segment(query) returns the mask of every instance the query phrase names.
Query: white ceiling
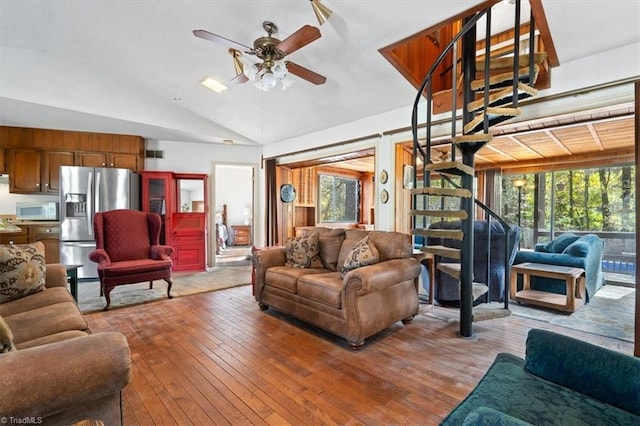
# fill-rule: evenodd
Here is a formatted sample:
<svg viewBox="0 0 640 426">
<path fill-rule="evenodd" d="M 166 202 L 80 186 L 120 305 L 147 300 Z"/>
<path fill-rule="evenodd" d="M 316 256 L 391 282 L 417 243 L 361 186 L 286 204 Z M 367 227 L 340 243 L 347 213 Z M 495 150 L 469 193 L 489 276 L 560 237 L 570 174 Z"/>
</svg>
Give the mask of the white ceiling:
<svg viewBox="0 0 640 426">
<path fill-rule="evenodd" d="M 325 85 L 316 86 L 296 77 L 294 85 L 286 91 L 261 92 L 251 84 L 233 85 L 234 69 L 226 47 L 192 36 L 193 29 L 204 29 L 250 46 L 254 39 L 263 35 L 262 22 L 269 19 L 280 27 L 279 38 L 283 39 L 305 24 L 318 25 L 308 0 L 212 0 L 44 1 L 0 0 L 0 124 L 19 126 L 134 134 L 157 140 L 217 142 L 228 139 L 247 144 L 269 144 L 411 106 L 416 91 L 377 50 L 434 25 L 481 2 L 441 0 L 324 0 L 334 14 L 320 29 L 323 37 L 286 58 L 327 77 Z M 640 1 L 604 0 L 583 1 L 558 0 L 543 2 L 560 64 L 620 46 L 640 41 Z M 228 90 L 218 95 L 197 84 L 207 74 L 229 84 Z M 495 8 L 508 10 L 514 6 L 500 5 Z"/>
</svg>

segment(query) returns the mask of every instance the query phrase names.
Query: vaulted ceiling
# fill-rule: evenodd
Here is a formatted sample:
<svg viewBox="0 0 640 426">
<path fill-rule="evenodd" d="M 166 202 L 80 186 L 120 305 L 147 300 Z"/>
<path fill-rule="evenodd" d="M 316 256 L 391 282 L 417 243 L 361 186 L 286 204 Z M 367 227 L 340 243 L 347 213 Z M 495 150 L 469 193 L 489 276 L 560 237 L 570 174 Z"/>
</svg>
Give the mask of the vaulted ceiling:
<svg viewBox="0 0 640 426">
<path fill-rule="evenodd" d="M 305 24 L 318 25 L 308 1 L 279 0 L 269 1 L 241 0 L 166 1 L 152 2 L 147 0 L 70 2 L 45 0 L 1 0 L 0 5 L 0 124 L 18 126 L 134 134 L 150 139 L 220 143 L 229 138 L 241 144 L 271 144 L 373 117 L 378 132 L 388 130 L 387 115 L 411 105 L 416 91 L 377 50 L 483 3 L 479 1 L 412 1 L 390 0 L 365 2 L 322 0 L 334 13 L 321 28 L 322 38 L 291 54 L 291 60 L 327 77 L 327 83 L 316 86 L 298 78 L 290 89 L 263 93 L 250 84 L 233 85 L 234 68 L 226 47 L 192 36 L 193 29 L 204 29 L 245 44 L 263 35 L 262 22 L 269 19 L 279 25 L 281 40 Z M 544 2 L 545 11 L 561 64 L 640 41 L 640 2 L 598 0 L 579 3 L 579 20 L 573 13 L 575 2 Z M 223 94 L 214 94 L 197 83 L 208 74 L 230 86 Z M 512 6 L 505 4 L 496 7 L 506 10 Z"/>
</svg>

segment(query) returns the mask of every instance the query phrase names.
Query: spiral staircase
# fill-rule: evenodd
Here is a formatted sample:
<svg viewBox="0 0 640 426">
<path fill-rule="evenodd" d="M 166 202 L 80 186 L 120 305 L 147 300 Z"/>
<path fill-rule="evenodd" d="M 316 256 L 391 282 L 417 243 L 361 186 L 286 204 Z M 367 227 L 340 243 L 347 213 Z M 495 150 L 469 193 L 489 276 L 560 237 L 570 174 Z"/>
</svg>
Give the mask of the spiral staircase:
<svg viewBox="0 0 640 426">
<path fill-rule="evenodd" d="M 420 251 L 460 261 L 453 263 L 437 263 L 438 270 L 459 280 L 460 308 L 460 336 L 473 337 L 472 323 L 507 316 L 511 313 L 508 307 L 508 283 L 505 283 L 504 305 L 496 308 L 489 304 L 477 303 L 488 290 L 488 284 L 473 281 L 473 251 L 487 248 L 474 248 L 473 224 L 476 206 L 483 210 L 487 220 L 497 220 L 507 229 L 511 226 L 482 203 L 474 199 L 474 157 L 478 151 L 493 140 L 490 131 L 493 126 L 520 115 L 519 101 L 535 96 L 537 92 L 534 85 L 538 75 L 539 65 L 545 58 L 545 53 L 534 52 L 534 19 L 531 15 L 528 52 L 533 54 L 519 52 L 497 58 L 491 58 L 491 22 L 492 8 L 487 8 L 466 19 L 460 31 L 442 52 L 430 69 L 418 91 L 412 114 L 414 185 L 412 192 L 412 233 L 424 242 Z M 460 59 L 461 71 L 456 71 L 458 60 L 452 60 L 453 68 L 450 151 L 452 156 L 444 160 L 431 157 L 433 113 L 432 108 L 433 93 L 432 84 L 436 68 L 448 55 Z M 480 19 L 485 17 L 485 51 L 483 60 L 476 61 L 476 34 Z M 461 229 L 429 229 L 429 223 L 435 220 L 461 220 Z M 460 240 L 460 250 L 440 245 L 427 245 L 428 237 Z M 520 0 L 515 0 L 514 46 L 520 46 Z M 419 106 L 424 104 L 426 98 L 426 120 L 419 123 Z M 462 91 L 461 124 L 457 112 L 458 89 Z M 423 166 L 421 186 L 418 181 L 418 165 Z M 421 141 L 419 137 L 420 127 L 427 133 Z M 461 55 L 457 50 L 462 45 Z M 506 278 L 510 274 L 507 267 Z"/>
</svg>

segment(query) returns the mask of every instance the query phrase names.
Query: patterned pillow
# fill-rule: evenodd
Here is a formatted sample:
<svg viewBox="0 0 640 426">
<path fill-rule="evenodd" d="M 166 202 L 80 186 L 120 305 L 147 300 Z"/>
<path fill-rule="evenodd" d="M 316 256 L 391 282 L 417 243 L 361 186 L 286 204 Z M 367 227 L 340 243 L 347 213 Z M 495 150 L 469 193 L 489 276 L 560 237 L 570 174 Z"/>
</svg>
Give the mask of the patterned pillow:
<svg viewBox="0 0 640 426">
<path fill-rule="evenodd" d="M 39 292 L 45 288 L 45 248 L 42 242 L 18 245 L 0 245 L 0 303 L 2 303 L 23 297 L 32 293 Z"/>
<path fill-rule="evenodd" d="M 286 266 L 298 268 L 324 268 L 319 256 L 320 250 L 319 234 L 316 232 L 305 236 L 290 238 L 286 243 Z"/>
<path fill-rule="evenodd" d="M 378 263 L 379 259 L 379 253 L 372 241 L 369 241 L 369 235 L 363 239 L 357 242 L 351 251 L 348 253 L 341 271 L 342 278 L 350 271 L 360 267 Z"/>
<path fill-rule="evenodd" d="M 16 349 L 14 343 L 14 337 L 10 329 L 4 319 L 0 315 L 0 353 L 4 353 L 12 351 Z"/>
</svg>

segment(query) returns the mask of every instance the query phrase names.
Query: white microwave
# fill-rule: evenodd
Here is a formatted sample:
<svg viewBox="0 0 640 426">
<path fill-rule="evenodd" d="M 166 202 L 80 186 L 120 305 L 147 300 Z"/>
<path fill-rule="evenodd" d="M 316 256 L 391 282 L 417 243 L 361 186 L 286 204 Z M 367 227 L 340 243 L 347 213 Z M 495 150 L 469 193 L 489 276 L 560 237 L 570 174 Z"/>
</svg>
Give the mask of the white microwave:
<svg viewBox="0 0 640 426">
<path fill-rule="evenodd" d="M 55 221 L 59 220 L 59 202 L 18 202 L 16 205 L 16 218 L 19 220 L 38 220 Z"/>
</svg>

